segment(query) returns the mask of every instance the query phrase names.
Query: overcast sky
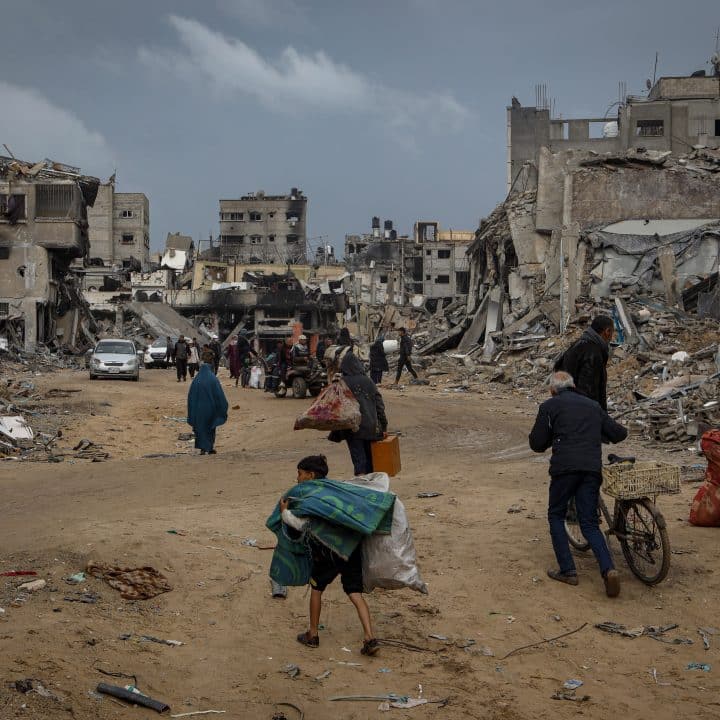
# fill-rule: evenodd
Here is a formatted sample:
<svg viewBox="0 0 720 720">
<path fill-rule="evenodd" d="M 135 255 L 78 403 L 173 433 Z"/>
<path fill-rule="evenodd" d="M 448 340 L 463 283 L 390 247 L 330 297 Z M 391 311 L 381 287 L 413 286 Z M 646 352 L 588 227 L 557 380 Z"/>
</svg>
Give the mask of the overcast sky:
<svg viewBox="0 0 720 720">
<path fill-rule="evenodd" d="M 483 2 L 468 0 L 132 0 L 111 3 L 86 0 L 0 0 L 3 34 L 0 88 L 0 138 L 17 156 L 31 161 L 48 157 L 77 166 L 104 179 L 117 170 L 118 190 L 146 192 L 150 200 L 152 248 L 160 249 L 169 230 L 205 237 L 217 234 L 218 201 L 261 189 L 276 195 L 300 186 L 309 197 L 308 237 L 324 236 L 339 249 L 345 233 L 368 231 L 372 214 L 394 220 L 399 232 L 410 232 L 415 219 L 438 219 L 443 227 L 470 229 L 505 196 L 505 108 L 514 94 L 523 104 L 534 105 L 536 83 L 546 83 L 562 116 L 602 115 L 618 95 L 618 81 L 627 81 L 629 92 L 640 93 L 652 73 L 656 50 L 660 52 L 658 75 L 683 75 L 708 66 L 720 14 L 718 0 L 548 1 Z"/>
</svg>

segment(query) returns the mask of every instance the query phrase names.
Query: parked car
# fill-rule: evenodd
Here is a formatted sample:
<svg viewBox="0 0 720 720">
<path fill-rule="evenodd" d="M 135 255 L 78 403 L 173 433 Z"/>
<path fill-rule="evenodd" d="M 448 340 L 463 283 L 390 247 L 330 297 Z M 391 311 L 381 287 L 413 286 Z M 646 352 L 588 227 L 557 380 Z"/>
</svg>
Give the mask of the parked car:
<svg viewBox="0 0 720 720">
<path fill-rule="evenodd" d="M 128 378 L 138 382 L 140 364 L 134 342 L 122 339 L 103 339 L 97 343 L 90 358 L 89 376 L 91 380 L 103 377 L 115 377 Z"/>
<path fill-rule="evenodd" d="M 158 337 L 145 351 L 143 359 L 145 368 L 158 367 L 166 368 L 168 364 L 166 360 L 167 352 L 167 341 L 165 337 Z M 171 337 L 171 341 L 173 348 L 178 339 L 177 337 Z"/>
</svg>

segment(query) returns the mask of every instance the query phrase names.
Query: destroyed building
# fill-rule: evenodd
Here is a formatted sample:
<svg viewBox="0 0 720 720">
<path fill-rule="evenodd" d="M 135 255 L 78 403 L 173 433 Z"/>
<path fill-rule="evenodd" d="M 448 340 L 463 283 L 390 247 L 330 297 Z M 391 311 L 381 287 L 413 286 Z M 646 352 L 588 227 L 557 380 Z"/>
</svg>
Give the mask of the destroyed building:
<svg viewBox="0 0 720 720">
<path fill-rule="evenodd" d="M 206 259 L 233 260 L 243 263 L 301 264 L 306 262 L 307 246 L 306 226 L 307 218 L 307 198 L 299 188 L 292 188 L 289 195 L 266 195 L 262 190 L 235 199 L 220 199 L 220 227 L 219 244 L 203 254 Z"/>
<path fill-rule="evenodd" d="M 720 77 L 697 76 L 680 78 L 660 78 L 645 98 L 625 97 L 618 108 L 617 136 L 596 138 L 587 137 L 588 120 L 550 121 L 547 108 L 523 108 L 516 99 L 508 110 L 510 191 L 506 200 L 481 222 L 470 252 L 470 291 L 468 298 L 470 325 L 459 346 L 465 352 L 486 335 L 504 329 L 507 336 L 540 320 L 562 331 L 576 310 L 577 299 L 661 295 L 669 306 L 682 307 L 682 291 L 699 282 L 706 283 L 693 299 L 712 313 L 712 294 L 720 255 L 720 136 L 714 136 L 716 120 L 720 129 Z M 560 126 L 574 128 L 565 139 L 559 131 Z M 648 122 L 653 118 L 659 118 L 651 133 Z"/>
<path fill-rule="evenodd" d="M 115 190 L 114 176 L 108 182 L 100 184 L 96 203 L 88 212 L 89 234 L 89 264 L 95 274 L 101 274 L 104 269 L 147 270 L 150 262 L 149 201 L 145 193 L 120 193 Z M 92 279 L 89 284 L 98 285 Z"/>
<path fill-rule="evenodd" d="M 0 157 L 0 334 L 13 345 L 32 352 L 39 343 L 72 343 L 80 322 L 78 312 L 83 303 L 69 268 L 73 260 L 86 257 L 89 249 L 88 210 L 95 202 L 100 182 L 97 178 L 82 175 L 80 169 L 47 160 L 33 164 L 6 157 Z"/>
<path fill-rule="evenodd" d="M 599 117 L 565 119 L 552 117 L 545 87 L 536 88 L 536 106 L 523 106 L 515 97 L 507 110 L 508 141 L 507 150 L 507 189 L 510 193 L 524 167 L 532 173 L 538 170 L 541 148 L 555 153 L 571 150 L 619 153 L 639 148 L 682 155 L 698 145 L 711 148 L 720 148 L 720 54 L 712 57 L 713 76 L 706 76 L 703 70 L 690 76 L 660 77 L 645 96 L 627 95 L 624 84 L 620 83 L 620 97 L 612 106 L 616 112 Z"/>
<path fill-rule="evenodd" d="M 473 231 L 443 230 L 437 221 L 419 221 L 415 223 L 412 237 L 406 235 L 398 236 L 391 220 L 385 220 L 382 232 L 379 217 L 372 217 L 372 232 L 359 235 L 345 235 L 345 260 L 348 271 L 354 273 L 352 287 L 361 302 L 372 305 L 388 303 L 400 305 L 409 303 L 419 308 L 426 300 L 431 300 L 434 306 L 439 300 L 448 302 L 467 295 L 469 284 L 469 268 L 467 250 L 474 238 Z"/>
</svg>

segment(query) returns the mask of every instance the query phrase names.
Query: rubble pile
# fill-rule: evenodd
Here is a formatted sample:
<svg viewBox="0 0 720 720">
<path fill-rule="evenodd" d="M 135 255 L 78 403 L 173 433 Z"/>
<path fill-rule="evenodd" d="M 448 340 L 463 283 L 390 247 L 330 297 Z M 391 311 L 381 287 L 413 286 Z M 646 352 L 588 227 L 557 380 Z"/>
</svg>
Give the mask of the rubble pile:
<svg viewBox="0 0 720 720">
<path fill-rule="evenodd" d="M 629 425 L 632 433 L 649 441 L 661 443 L 685 443 L 701 436 L 705 429 L 720 426 L 720 336 L 717 320 L 699 319 L 665 305 L 657 298 L 630 298 L 597 303 L 589 300 L 578 302 L 578 311 L 570 320 L 566 333 L 559 336 L 552 322 L 542 315 L 533 315 L 523 329 L 518 326 L 490 334 L 489 340 L 465 353 L 452 351 L 422 357 L 420 363 L 430 381 L 449 392 L 486 392 L 489 384 L 508 385 L 541 401 L 547 394 L 547 380 L 562 352 L 575 341 L 596 314 L 605 313 L 615 317 L 617 329 L 617 343 L 608 367 L 609 412 Z M 429 321 L 420 317 L 418 329 Z"/>
<path fill-rule="evenodd" d="M 39 375 L 53 372 L 63 367 L 76 367 L 77 359 L 73 357 L 63 358 L 40 350 L 28 358 L 12 359 L 7 353 L 3 355 L 3 379 L 0 383 L 0 457 L 34 461 L 60 461 L 54 457 L 53 446 L 62 436 L 62 427 L 67 421 L 68 410 L 51 402 L 59 399 L 72 397 L 81 390 L 49 390 L 44 393 L 39 392 L 33 380 Z"/>
</svg>

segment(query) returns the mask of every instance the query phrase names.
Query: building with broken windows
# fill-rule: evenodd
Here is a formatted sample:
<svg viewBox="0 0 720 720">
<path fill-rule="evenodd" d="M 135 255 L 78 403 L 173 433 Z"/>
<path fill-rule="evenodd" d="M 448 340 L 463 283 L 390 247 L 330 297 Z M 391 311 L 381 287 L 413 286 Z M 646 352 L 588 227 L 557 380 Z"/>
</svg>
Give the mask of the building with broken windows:
<svg viewBox="0 0 720 720">
<path fill-rule="evenodd" d="M 301 264 L 306 262 L 307 246 L 306 228 L 307 214 L 307 197 L 298 188 L 292 188 L 289 195 L 266 195 L 262 190 L 236 199 L 220 200 L 220 223 L 219 245 L 204 254 L 208 259 L 231 260 L 244 263 Z"/>
<path fill-rule="evenodd" d="M 145 193 L 121 193 L 115 191 L 114 178 L 100 185 L 96 202 L 88 212 L 90 246 L 89 257 L 93 260 L 101 261 L 105 267 L 120 266 L 130 270 L 147 270 L 150 262 L 150 229 L 149 201 Z"/>
<path fill-rule="evenodd" d="M 38 343 L 70 342 L 78 330 L 78 308 L 82 302 L 69 269 L 73 260 L 87 257 L 89 247 L 88 210 L 94 204 L 100 182 L 97 178 L 82 175 L 79 169 L 47 160 L 34 164 L 0 156 L 0 333 L 15 345 L 32 352 Z"/>
<path fill-rule="evenodd" d="M 538 93 L 535 106 L 522 106 L 516 98 L 507 109 L 508 140 L 507 151 L 507 192 L 519 181 L 522 190 L 528 174 L 538 171 L 540 150 L 544 148 L 554 153 L 572 150 L 619 153 L 639 148 L 662 152 L 669 151 L 677 155 L 686 153 L 696 146 L 720 148 L 720 57 L 717 53 L 712 60 L 713 76 L 706 76 L 703 70 L 690 76 L 660 77 L 645 96 L 627 95 L 621 83 L 619 100 L 611 106 L 615 111 L 600 117 L 566 119 L 551 117 L 548 100 Z"/>
<path fill-rule="evenodd" d="M 362 302 L 372 305 L 390 303 L 399 305 L 412 304 L 419 306 L 429 299 L 434 305 L 439 300 L 456 299 L 467 295 L 469 284 L 469 267 L 467 250 L 474 239 L 474 232 L 442 229 L 437 221 L 419 221 L 414 224 L 413 235 L 398 236 L 391 220 L 386 220 L 381 231 L 379 217 L 373 217 L 371 232 L 360 235 L 345 235 L 345 262 L 349 272 L 353 273 L 352 287 Z"/>
<path fill-rule="evenodd" d="M 529 175 L 526 190 L 513 193 L 481 222 L 470 250 L 469 326 L 459 348 L 470 349 L 480 338 L 501 331 L 506 338 L 541 321 L 562 331 L 573 316 L 578 298 L 606 299 L 663 295 L 668 306 L 681 306 L 683 290 L 702 281 L 711 289 L 713 276 L 716 284 L 720 252 L 720 150 L 707 147 L 694 149 L 682 156 L 640 147 L 621 152 L 596 152 L 576 149 L 553 152 L 544 146 L 539 152 L 536 182 Z"/>
</svg>

